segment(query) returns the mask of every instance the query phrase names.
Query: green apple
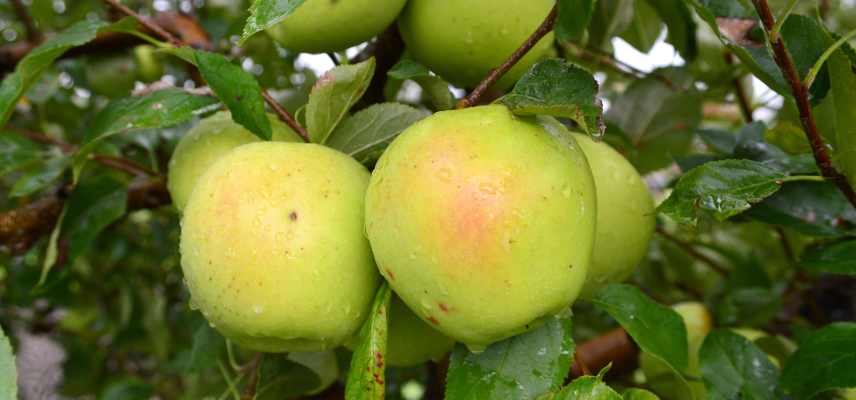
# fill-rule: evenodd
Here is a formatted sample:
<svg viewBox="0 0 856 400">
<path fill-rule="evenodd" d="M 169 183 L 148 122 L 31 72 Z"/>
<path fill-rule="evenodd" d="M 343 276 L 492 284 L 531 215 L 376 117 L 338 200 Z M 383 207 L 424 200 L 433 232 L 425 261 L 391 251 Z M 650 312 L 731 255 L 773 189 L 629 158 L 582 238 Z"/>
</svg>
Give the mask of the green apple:
<svg viewBox="0 0 856 400">
<path fill-rule="evenodd" d="M 136 62 L 139 67 L 140 75 L 140 79 L 146 82 L 152 82 L 161 78 L 164 74 L 164 66 L 160 55 L 155 47 L 151 45 L 140 45 L 135 47 L 133 51 Z"/>
<path fill-rule="evenodd" d="M 107 55 L 92 59 L 89 63 L 86 69 L 86 78 L 90 89 L 97 94 L 108 97 L 120 97 L 130 95 L 139 76 L 139 69 L 133 58 L 125 54 L 116 54 L 114 55 Z"/>
<path fill-rule="evenodd" d="M 414 366 L 430 360 L 437 360 L 450 351 L 454 345 L 454 340 L 444 335 L 423 321 L 410 310 L 397 296 L 393 296 L 390 306 L 388 336 L 387 361 L 390 366 L 401 367 Z"/>
<path fill-rule="evenodd" d="M 307 0 L 280 23 L 269 29 L 268 33 L 285 48 L 298 52 L 319 53 L 343 50 L 369 40 L 391 25 L 404 7 L 406 0 Z"/>
<path fill-rule="evenodd" d="M 474 87 L 487 75 L 490 70 L 499 66 L 538 28 L 555 4 L 554 0 L 410 0 L 399 18 L 400 31 L 410 53 L 413 57 L 450 82 L 460 87 Z M 553 36 L 551 32 L 539 41 L 537 45 L 498 82 L 497 88 L 502 89 L 508 88 L 515 82 L 536 62 L 552 51 Z"/>
<path fill-rule="evenodd" d="M 555 138 L 531 118 L 515 117 L 505 106 L 497 105 L 441 112 L 414 124 L 397 137 L 378 161 L 366 197 L 366 229 L 380 272 L 410 309 L 441 332 L 479 352 L 487 345 L 535 327 L 542 318 L 565 310 L 578 296 L 588 269 L 594 238 L 596 203 L 593 178 L 582 151 Z"/>
<path fill-rule="evenodd" d="M 655 225 L 654 203 L 646 185 L 629 161 L 604 142 L 596 142 L 587 136 L 576 134 L 576 141 L 585 154 L 593 174 L 597 192 L 597 216 L 595 245 L 589 272 L 580 297 L 591 298 L 605 285 L 626 280 L 645 256 Z"/>
<path fill-rule="evenodd" d="M 231 115 L 228 111 L 221 111 L 202 120 L 187 133 L 181 140 L 174 151 L 169 163 L 168 174 L 168 188 L 175 206 L 180 212 L 184 209 L 194 185 L 202 175 L 213 163 L 238 146 L 261 140 L 246 129 L 233 121 Z M 272 127 L 274 141 L 298 142 L 300 139 L 291 129 L 272 114 L 267 114 Z"/>
<path fill-rule="evenodd" d="M 665 400 L 706 399 L 706 391 L 703 381 L 687 381 L 692 393 L 688 393 L 688 388 L 680 382 L 678 378 L 668 365 L 662 361 L 646 353 L 641 353 L 639 358 L 641 368 L 651 389 Z M 703 304 L 695 302 L 686 302 L 673 305 L 673 309 L 681 316 L 687 329 L 688 349 L 688 368 L 686 372 L 691 376 L 700 377 L 699 352 L 704 339 L 713 327 L 713 320 L 711 315 Z"/>
<path fill-rule="evenodd" d="M 250 349 L 269 352 L 323 350 L 338 346 L 357 331 L 368 312 L 379 279 L 368 242 L 364 235 L 364 197 L 370 174 L 361 164 L 339 152 L 316 144 L 271 142 L 257 142 L 238 147 L 214 163 L 200 178 L 190 196 L 183 214 L 180 244 L 182 269 L 191 295 L 191 301 L 217 330 L 234 342 Z"/>
</svg>

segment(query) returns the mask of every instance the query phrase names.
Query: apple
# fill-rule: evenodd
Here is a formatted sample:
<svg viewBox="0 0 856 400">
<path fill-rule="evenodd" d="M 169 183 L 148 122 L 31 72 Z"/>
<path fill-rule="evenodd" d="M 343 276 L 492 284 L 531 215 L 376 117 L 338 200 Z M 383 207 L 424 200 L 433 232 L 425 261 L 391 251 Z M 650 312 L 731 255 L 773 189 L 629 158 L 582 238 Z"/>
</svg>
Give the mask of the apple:
<svg viewBox="0 0 856 400">
<path fill-rule="evenodd" d="M 652 390 L 666 400 L 706 399 L 706 390 L 704 384 L 701 380 L 695 381 L 687 381 L 692 392 L 690 394 L 687 388 L 678 378 L 668 365 L 662 361 L 644 352 L 640 354 L 640 366 Z M 713 320 L 711 314 L 703 304 L 696 302 L 686 302 L 676 304 L 672 307 L 682 318 L 687 329 L 688 349 L 688 368 L 685 372 L 691 376 L 700 377 L 699 352 L 704 339 L 713 327 Z"/>
<path fill-rule="evenodd" d="M 654 202 L 645 183 L 627 159 L 604 142 L 596 142 L 586 135 L 575 134 L 576 142 L 585 154 L 593 173 L 597 194 L 597 216 L 595 245 L 589 272 L 580 297 L 591 298 L 604 286 L 626 280 L 630 276 L 647 253 L 649 243 L 655 227 L 655 219 Z"/>
<path fill-rule="evenodd" d="M 490 70 L 499 66 L 540 26 L 556 2 L 552 0 L 410 0 L 399 18 L 399 28 L 411 56 L 453 84 L 462 87 L 474 87 L 487 75 Z M 533 65 L 552 51 L 553 34 L 549 33 L 495 85 L 499 89 L 508 88 L 515 82 Z"/>
<path fill-rule="evenodd" d="M 161 78 L 164 74 L 164 66 L 160 55 L 155 47 L 151 45 L 138 45 L 133 50 L 134 56 L 140 72 L 140 79 L 146 82 L 152 82 Z"/>
<path fill-rule="evenodd" d="M 116 97 L 129 96 L 139 75 L 139 68 L 134 59 L 124 54 L 112 54 L 90 59 L 89 64 L 89 68 L 86 68 L 86 79 L 91 90 L 95 93 L 104 96 L 113 98 Z"/>
<path fill-rule="evenodd" d="M 496 105 L 440 112 L 411 126 L 393 141 L 376 165 L 366 196 L 366 231 L 380 271 L 407 306 L 439 331 L 477 351 L 494 342 L 529 330 L 546 317 L 565 310 L 577 297 L 587 274 L 594 238 L 596 205 L 594 181 L 582 151 L 551 135 L 532 118 L 515 116 L 504 106 Z"/>
<path fill-rule="evenodd" d="M 307 0 L 280 23 L 269 29 L 268 33 L 285 48 L 298 52 L 319 53 L 343 50 L 369 40 L 391 25 L 404 7 L 406 0 Z"/>
<path fill-rule="evenodd" d="M 247 129 L 233 121 L 231 115 L 228 111 L 221 111 L 203 119 L 182 138 L 173 153 L 169 163 L 168 174 L 168 188 L 175 206 L 180 212 L 184 209 L 194 185 L 201 176 L 213 163 L 238 146 L 261 140 Z M 271 123 L 274 141 L 298 142 L 300 139 L 291 129 L 272 114 L 268 114 L 268 118 Z"/>
<path fill-rule="evenodd" d="M 441 333 L 422 320 L 407 307 L 396 295 L 392 297 L 389 315 L 387 361 L 390 366 L 403 367 L 418 365 L 427 361 L 440 359 L 451 350 L 454 345 L 455 341 Z"/>
<path fill-rule="evenodd" d="M 181 263 L 193 306 L 199 309 L 212 325 L 227 338 L 248 349 L 269 352 L 326 350 L 340 345 L 357 331 L 368 313 L 379 279 L 368 242 L 364 235 L 364 197 L 370 174 L 361 164 L 340 152 L 315 144 L 275 142 L 257 142 L 237 147 L 214 163 L 202 176 L 191 193 L 183 214 L 180 243 Z"/>
</svg>

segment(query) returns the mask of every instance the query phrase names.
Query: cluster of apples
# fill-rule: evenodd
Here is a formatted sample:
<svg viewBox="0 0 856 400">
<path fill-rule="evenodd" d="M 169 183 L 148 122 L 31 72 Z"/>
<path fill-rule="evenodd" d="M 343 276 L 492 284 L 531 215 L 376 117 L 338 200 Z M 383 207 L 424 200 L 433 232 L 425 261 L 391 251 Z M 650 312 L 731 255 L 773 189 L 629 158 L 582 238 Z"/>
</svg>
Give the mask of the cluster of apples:
<svg viewBox="0 0 856 400">
<path fill-rule="evenodd" d="M 475 350 L 536 327 L 543 318 L 566 310 L 579 296 L 589 297 L 605 284 L 625 280 L 646 253 L 654 225 L 653 200 L 634 167 L 608 145 L 571 132 L 553 119 L 515 116 L 502 104 L 436 113 L 406 129 L 387 149 L 371 172 L 349 156 L 322 145 L 301 143 L 294 132 L 271 116 L 274 140 L 262 142 L 221 112 L 203 120 L 182 139 L 175 151 L 169 168 L 169 189 L 182 216 L 180 248 L 182 266 L 193 304 L 223 335 L 243 347 L 266 352 L 316 351 L 349 344 L 365 319 L 382 276 L 396 293 L 391 307 L 387 364 L 397 366 L 417 364 L 444 354 L 458 341 Z M 270 33 L 290 49 L 313 52 L 340 49 L 365 41 L 385 28 L 400 14 L 399 25 L 411 54 L 458 85 L 470 86 L 522 42 L 552 8 L 553 0 L 507 2 L 510 10 L 482 13 L 496 6 L 487 0 L 409 0 L 347 1 L 309 0 Z M 505 78 L 511 83 L 552 46 L 539 47 Z M 450 49 L 447 42 L 462 42 L 465 49 Z"/>
</svg>

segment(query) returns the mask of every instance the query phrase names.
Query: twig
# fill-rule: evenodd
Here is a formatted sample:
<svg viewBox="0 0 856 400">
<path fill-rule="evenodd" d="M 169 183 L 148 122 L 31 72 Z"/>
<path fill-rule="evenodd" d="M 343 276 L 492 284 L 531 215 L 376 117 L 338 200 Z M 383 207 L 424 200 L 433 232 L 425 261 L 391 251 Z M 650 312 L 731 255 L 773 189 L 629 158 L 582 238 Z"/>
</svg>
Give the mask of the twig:
<svg viewBox="0 0 856 400">
<path fill-rule="evenodd" d="M 553 29 L 557 16 L 557 7 L 554 6 L 543 22 L 521 46 L 511 54 L 509 58 L 498 67 L 490 71 L 483 81 L 467 96 L 459 101 L 455 108 L 462 109 L 477 104 L 481 96 L 521 59 L 546 35 Z"/>
<path fill-rule="evenodd" d="M 28 42 L 34 44 L 40 43 L 43 38 L 41 33 L 35 25 L 34 21 L 27 11 L 21 0 L 12 0 L 11 3 L 18 18 L 24 26 Z"/>
<path fill-rule="evenodd" d="M 181 46 L 182 42 L 177 38 L 160 26 L 156 24 L 122 4 L 117 0 L 103 0 L 118 11 L 133 18 L 145 27 L 171 44 L 177 46 Z"/>
<path fill-rule="evenodd" d="M 775 60 L 791 88 L 800 116 L 800 120 L 812 149 L 813 155 L 822 175 L 829 180 L 835 183 L 852 205 L 856 208 L 856 192 L 850 185 L 845 176 L 834 167 L 829 153 L 816 125 L 809 100 L 808 88 L 802 82 L 797 71 L 793 60 L 780 35 L 774 40 L 770 38 L 769 43 L 772 48 Z M 767 0 L 752 0 L 768 34 L 775 25 L 775 20 Z"/>
<path fill-rule="evenodd" d="M 650 75 L 664 83 L 671 89 L 676 89 L 677 87 L 673 81 L 666 76 L 660 73 L 649 73 L 639 69 L 632 65 L 618 59 L 612 54 L 603 50 L 570 42 L 563 45 L 577 52 L 579 56 L 585 59 L 591 60 L 599 64 L 612 69 L 617 72 L 628 77 L 636 79 L 642 79 Z"/>
<path fill-rule="evenodd" d="M 776 226 L 775 231 L 781 244 L 783 252 L 786 258 L 791 266 L 796 266 L 796 259 L 795 254 L 791 245 L 787 238 L 783 228 Z"/>
<path fill-rule="evenodd" d="M 91 157 L 95 161 L 103 165 L 126 173 L 133 176 L 137 176 L 152 177 L 157 176 L 157 173 L 147 168 L 126 159 L 104 155 L 97 154 Z"/>
<path fill-rule="evenodd" d="M 744 118 L 747 123 L 750 123 L 754 121 L 752 104 L 741 80 L 741 76 L 738 76 L 733 79 L 733 84 L 735 91 L 735 96 Z M 734 55 L 726 51 L 725 56 L 726 63 L 730 65 L 734 65 Z"/>
<path fill-rule="evenodd" d="M 631 371 L 636 367 L 638 348 L 623 328 L 617 328 L 578 345 L 575 354 L 575 360 L 569 378 L 592 374 L 591 371 L 599 371 L 612 362 L 612 367 L 608 373 L 612 376 Z"/>
<path fill-rule="evenodd" d="M 693 245 L 674 236 L 661 227 L 657 227 L 656 232 L 666 239 L 672 242 L 687 253 L 710 267 L 721 276 L 726 276 L 728 273 L 728 269 L 722 266 L 717 262 L 708 256 L 698 251 Z"/>
<path fill-rule="evenodd" d="M 77 147 L 60 139 L 41 133 L 15 127 L 7 126 L 6 129 L 25 137 L 30 140 L 38 143 L 56 146 L 65 153 L 72 153 Z"/>
<path fill-rule="evenodd" d="M 284 122 L 302 138 L 304 142 L 311 142 L 307 132 L 304 127 L 295 120 L 293 116 L 278 103 L 267 91 L 263 89 L 262 94 L 266 102 L 274 111 L 283 122 Z"/>
<path fill-rule="evenodd" d="M 259 372 L 263 359 L 264 353 L 258 352 L 247 366 L 249 373 L 246 387 L 241 397 L 241 400 L 251 400 L 255 398 L 257 388 L 259 379 Z"/>
</svg>

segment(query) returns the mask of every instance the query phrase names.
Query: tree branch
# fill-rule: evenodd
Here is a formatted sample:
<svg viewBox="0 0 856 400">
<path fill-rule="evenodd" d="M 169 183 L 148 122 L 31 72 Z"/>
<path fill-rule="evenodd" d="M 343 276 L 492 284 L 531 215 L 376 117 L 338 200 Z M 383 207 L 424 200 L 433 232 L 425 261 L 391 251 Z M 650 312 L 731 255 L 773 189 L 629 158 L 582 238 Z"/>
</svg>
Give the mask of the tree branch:
<svg viewBox="0 0 856 400">
<path fill-rule="evenodd" d="M 41 33 L 36 26 L 32 18 L 27 11 L 21 0 L 11 0 L 11 3 L 18 18 L 24 26 L 28 43 L 39 44 L 43 38 Z"/>
<path fill-rule="evenodd" d="M 744 87 L 740 76 L 733 78 L 733 84 L 737 101 L 746 122 L 749 123 L 754 121 L 752 103 Z M 734 65 L 734 55 L 726 51 L 725 56 L 726 63 L 729 65 Z"/>
<path fill-rule="evenodd" d="M 850 185 L 845 176 L 834 167 L 829 153 L 816 125 L 812 112 L 808 90 L 800 78 L 793 60 L 781 36 L 777 34 L 775 38 L 770 37 L 770 32 L 775 25 L 775 20 L 767 0 L 751 0 L 760 16 L 774 54 L 774 58 L 790 87 L 800 114 L 800 120 L 812 149 L 815 161 L 823 176 L 834 183 L 855 208 L 856 206 L 856 192 Z"/>
<path fill-rule="evenodd" d="M 725 276 L 729 273 L 728 269 L 722 266 L 717 262 L 708 256 L 698 251 L 693 245 L 674 236 L 661 227 L 657 227 L 656 232 L 666 239 L 672 242 L 687 253 L 707 265 L 721 276 Z"/>
<path fill-rule="evenodd" d="M 638 348 L 623 328 L 617 328 L 576 346 L 575 359 L 569 378 L 577 377 L 592 373 L 596 373 L 612 362 L 611 374 L 621 374 L 634 370 L 637 364 Z"/>
<path fill-rule="evenodd" d="M 262 95 L 265 101 L 274 111 L 283 122 L 284 122 L 302 138 L 304 142 L 310 143 L 310 139 L 306 130 L 302 125 L 298 123 L 290 113 L 284 108 L 264 89 L 262 89 Z"/>
<path fill-rule="evenodd" d="M 151 31 L 174 46 L 181 46 L 183 43 L 177 38 L 157 24 L 147 18 L 146 18 L 122 4 L 117 0 L 103 0 L 118 11 L 137 20 L 138 22 Z"/>
<path fill-rule="evenodd" d="M 477 104 L 481 96 L 506 73 L 521 59 L 546 35 L 552 30 L 557 18 L 557 7 L 554 6 L 543 22 L 523 44 L 509 56 L 509 58 L 498 67 L 490 71 L 483 81 L 467 96 L 459 101 L 455 108 L 462 109 Z"/>
<path fill-rule="evenodd" d="M 248 370 L 249 368 L 247 385 L 241 397 L 241 400 L 251 400 L 255 398 L 260 376 L 259 371 L 261 369 L 264 353 L 258 352 L 247 366 Z"/>
</svg>

